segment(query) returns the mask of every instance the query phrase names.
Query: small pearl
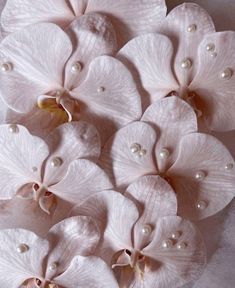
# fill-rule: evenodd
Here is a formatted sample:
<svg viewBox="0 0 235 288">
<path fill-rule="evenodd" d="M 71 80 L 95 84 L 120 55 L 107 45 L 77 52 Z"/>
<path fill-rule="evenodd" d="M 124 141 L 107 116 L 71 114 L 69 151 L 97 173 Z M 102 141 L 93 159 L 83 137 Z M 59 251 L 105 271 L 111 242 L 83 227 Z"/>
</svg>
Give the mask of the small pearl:
<svg viewBox="0 0 235 288">
<path fill-rule="evenodd" d="M 205 201 L 201 200 L 199 201 L 198 202 L 196 206 L 199 210 L 203 210 L 206 209 L 207 205 L 207 203 Z"/>
<path fill-rule="evenodd" d="M 210 52 L 210 55 L 212 58 L 216 58 L 217 57 L 217 53 L 216 52 L 212 52 L 211 54 Z"/>
<path fill-rule="evenodd" d="M 19 131 L 19 129 L 17 125 L 15 124 L 11 124 L 11 126 L 10 124 L 8 128 L 11 133 L 18 133 Z"/>
<path fill-rule="evenodd" d="M 143 226 L 142 230 L 141 230 L 143 235 L 147 236 L 151 234 L 152 230 L 151 226 L 147 224 Z"/>
<path fill-rule="evenodd" d="M 192 66 L 192 61 L 188 58 L 184 59 L 181 63 L 181 68 L 186 69 L 190 69 Z"/>
<path fill-rule="evenodd" d="M 20 244 L 17 248 L 17 252 L 22 254 L 23 253 L 27 252 L 29 249 L 29 247 L 25 244 Z"/>
<path fill-rule="evenodd" d="M 1 64 L 1 70 L 4 72 L 8 72 L 13 70 L 13 66 L 12 63 L 8 62 Z"/>
<path fill-rule="evenodd" d="M 101 87 L 103 86 L 99 87 L 98 86 L 97 92 L 99 93 L 103 93 L 105 91 L 105 87 Z"/>
<path fill-rule="evenodd" d="M 53 167 L 57 167 L 61 166 L 63 162 L 61 158 L 57 157 L 56 157 L 52 159 L 51 162 L 51 166 Z"/>
<path fill-rule="evenodd" d="M 171 234 L 171 238 L 177 240 L 180 238 L 181 234 L 179 231 L 176 231 Z"/>
<path fill-rule="evenodd" d="M 49 266 L 49 270 L 52 271 L 56 270 L 58 268 L 58 264 L 55 262 L 54 262 Z"/>
<path fill-rule="evenodd" d="M 231 79 L 231 78 L 233 74 L 233 70 L 229 68 L 226 68 L 221 74 L 221 78 L 225 80 L 227 80 Z"/>
<path fill-rule="evenodd" d="M 32 171 L 35 172 L 39 171 L 38 170 L 38 168 L 36 167 L 32 167 Z"/>
<path fill-rule="evenodd" d="M 132 153 L 136 153 L 140 151 L 141 149 L 141 145 L 137 143 L 133 143 L 135 144 L 132 144 L 130 148 Z"/>
<path fill-rule="evenodd" d="M 186 244 L 188 243 L 182 242 L 177 244 L 177 249 L 182 250 L 182 249 L 186 249 L 188 245 Z"/>
<path fill-rule="evenodd" d="M 201 181 L 205 179 L 206 175 L 204 171 L 197 171 L 195 175 L 195 179 L 199 181 Z"/>
<path fill-rule="evenodd" d="M 165 159 L 167 159 L 170 155 L 170 153 L 168 149 L 164 148 L 162 149 L 161 150 L 159 154 L 160 158 Z"/>
<path fill-rule="evenodd" d="M 146 155 L 147 151 L 144 149 L 143 149 L 139 151 L 139 156 L 141 157 L 145 155 Z"/>
<path fill-rule="evenodd" d="M 233 163 L 229 163 L 225 165 L 225 169 L 228 170 L 232 170 L 234 166 L 234 164 Z"/>
<path fill-rule="evenodd" d="M 75 61 L 71 67 L 71 71 L 74 73 L 81 72 L 82 68 L 82 64 L 78 61 L 76 63 Z"/>
<path fill-rule="evenodd" d="M 191 24 L 193 25 L 188 26 L 187 31 L 190 32 L 195 32 L 197 29 L 197 25 L 195 24 Z"/>
<path fill-rule="evenodd" d="M 210 43 L 206 45 L 206 50 L 209 52 L 211 52 L 215 50 L 215 44 L 211 43 Z"/>
<path fill-rule="evenodd" d="M 165 249 L 172 248 L 173 247 L 173 243 L 172 240 L 168 239 L 166 241 L 165 239 L 162 243 L 162 247 Z"/>
</svg>

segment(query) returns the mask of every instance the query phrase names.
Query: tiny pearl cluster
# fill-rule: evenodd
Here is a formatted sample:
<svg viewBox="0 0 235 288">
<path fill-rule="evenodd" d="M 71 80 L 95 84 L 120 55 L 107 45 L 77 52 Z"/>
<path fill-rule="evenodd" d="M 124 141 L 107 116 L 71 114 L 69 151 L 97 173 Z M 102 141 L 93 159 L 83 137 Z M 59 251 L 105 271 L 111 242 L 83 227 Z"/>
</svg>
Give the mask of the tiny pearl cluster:
<svg viewBox="0 0 235 288">
<path fill-rule="evenodd" d="M 186 249 L 188 245 L 188 243 L 184 242 L 178 242 L 181 236 L 182 236 L 182 232 L 180 231 L 173 231 L 169 238 L 162 241 L 162 248 L 167 249 L 175 247 L 179 250 Z"/>
<path fill-rule="evenodd" d="M 131 153 L 135 154 L 137 156 L 141 157 L 145 155 L 146 155 L 147 151 L 144 149 L 142 147 L 139 143 L 135 143 L 130 146 Z"/>
</svg>

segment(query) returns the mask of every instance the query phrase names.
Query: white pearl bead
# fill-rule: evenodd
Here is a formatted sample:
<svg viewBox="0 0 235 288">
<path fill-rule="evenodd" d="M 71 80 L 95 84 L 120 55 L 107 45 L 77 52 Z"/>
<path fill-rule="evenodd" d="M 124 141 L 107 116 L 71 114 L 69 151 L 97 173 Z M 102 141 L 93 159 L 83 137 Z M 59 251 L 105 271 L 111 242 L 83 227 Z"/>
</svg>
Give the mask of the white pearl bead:
<svg viewBox="0 0 235 288">
<path fill-rule="evenodd" d="M 164 148 L 162 149 L 161 150 L 159 154 L 160 158 L 165 159 L 167 159 L 170 155 L 170 153 L 168 149 Z"/>
<path fill-rule="evenodd" d="M 51 162 L 51 166 L 53 167 L 57 167 L 61 166 L 63 162 L 61 158 L 57 157 L 56 157 L 52 159 Z"/>
<path fill-rule="evenodd" d="M 29 247 L 25 244 L 20 244 L 17 248 L 17 252 L 22 254 L 23 253 L 27 252 L 29 249 Z"/>
<path fill-rule="evenodd" d="M 173 246 L 173 241 L 169 239 L 165 240 L 162 242 L 162 247 L 165 249 L 172 248 Z"/>
<path fill-rule="evenodd" d="M 135 144 L 132 144 L 130 148 L 132 153 L 136 153 L 140 151 L 141 149 L 141 145 L 137 143 L 133 143 Z"/>
<path fill-rule="evenodd" d="M 201 181 L 205 179 L 206 175 L 204 171 L 197 171 L 195 175 L 195 179 L 199 181 Z"/>
<path fill-rule="evenodd" d="M 186 69 L 190 69 L 192 66 L 192 61 L 188 58 L 184 59 L 181 63 L 181 68 Z"/>
<path fill-rule="evenodd" d="M 145 155 L 146 155 L 147 151 L 145 149 L 141 149 L 139 152 L 139 156 L 141 157 Z"/>
<path fill-rule="evenodd" d="M 226 68 L 221 74 L 221 78 L 225 80 L 227 80 L 231 79 L 231 78 L 233 74 L 233 70 L 229 68 Z"/>
<path fill-rule="evenodd" d="M 76 73 L 81 72 L 82 68 L 82 64 L 78 61 L 76 61 L 76 63 L 75 61 L 71 67 L 71 71 L 74 73 Z"/>
<path fill-rule="evenodd" d="M 198 201 L 196 206 L 199 210 L 203 210 L 206 209 L 207 205 L 206 201 L 202 200 L 201 200 L 199 201 Z"/>
<path fill-rule="evenodd" d="M 217 57 L 217 53 L 216 52 L 212 52 L 211 54 L 210 52 L 210 55 L 212 58 L 216 58 Z"/>
<path fill-rule="evenodd" d="M 176 231 L 172 233 L 171 236 L 172 239 L 177 240 L 179 239 L 181 235 L 180 231 Z"/>
<path fill-rule="evenodd" d="M 141 232 L 142 230 L 142 234 L 146 236 L 150 235 L 152 231 L 152 227 L 149 225 L 147 224 L 143 226 Z"/>
<path fill-rule="evenodd" d="M 187 31 L 190 32 L 195 32 L 197 29 L 197 25 L 195 24 L 191 24 L 193 25 L 188 26 Z"/>
<path fill-rule="evenodd" d="M 98 87 L 97 92 L 99 93 L 103 93 L 105 91 L 105 87 L 101 86 L 102 87 Z"/>
<path fill-rule="evenodd" d="M 13 66 L 12 63 L 8 62 L 1 64 L 1 70 L 4 72 L 8 72 L 13 70 Z"/>
<path fill-rule="evenodd" d="M 52 271 L 56 270 L 58 267 L 58 263 L 54 262 L 49 266 L 49 270 Z"/>
<path fill-rule="evenodd" d="M 8 128 L 11 133 L 18 133 L 19 131 L 19 129 L 17 125 L 15 124 L 11 124 L 11 126 L 10 124 Z"/>
<path fill-rule="evenodd" d="M 182 250 L 182 249 L 186 249 L 187 247 L 187 243 L 183 242 L 177 244 L 177 249 Z"/>
<path fill-rule="evenodd" d="M 234 166 L 234 164 L 233 163 L 229 163 L 225 165 L 225 169 L 228 170 L 232 170 Z"/>
<path fill-rule="evenodd" d="M 215 50 L 215 44 L 211 43 L 210 43 L 206 45 L 206 50 L 209 52 L 211 52 Z"/>
</svg>

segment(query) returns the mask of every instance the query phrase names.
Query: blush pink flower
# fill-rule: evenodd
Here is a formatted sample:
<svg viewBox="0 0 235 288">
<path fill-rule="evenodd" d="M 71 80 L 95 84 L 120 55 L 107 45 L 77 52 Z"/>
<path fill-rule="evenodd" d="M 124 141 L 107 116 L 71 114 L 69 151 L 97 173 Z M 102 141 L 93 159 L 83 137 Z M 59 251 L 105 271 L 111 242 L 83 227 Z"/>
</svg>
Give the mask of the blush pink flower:
<svg viewBox="0 0 235 288">
<path fill-rule="evenodd" d="M 8 0 L 5 8 L 2 14 L 1 22 L 5 32 L 9 33 L 14 32 L 30 24 L 41 22 L 51 22 L 61 26 L 63 29 L 71 23 L 71 22 L 85 14 L 88 14 L 92 12 L 100 12 L 105 15 L 109 16 L 117 32 L 120 45 L 137 35 L 151 31 L 166 17 L 166 6 L 164 0 L 150 0 L 146 1 L 136 0 L 134 4 L 132 0 L 121 0 L 117 1 L 109 0 L 49 0 L 48 1 L 40 0 L 35 1 L 31 0 Z"/>
<path fill-rule="evenodd" d="M 25 125 L 28 118 L 35 120 L 29 125 L 36 130 L 39 118 L 42 127 L 48 126 L 53 128 L 53 124 L 74 120 L 84 120 L 94 124 L 100 132 L 102 141 L 112 134 L 117 128 L 141 117 L 141 108 L 140 97 L 137 91 L 135 82 L 127 68 L 118 60 L 104 54 L 112 54 L 116 48 L 115 35 L 107 19 L 99 14 L 90 14 L 81 17 L 72 24 L 69 31 L 70 37 L 55 24 L 40 23 L 28 27 L 10 35 L 3 40 L 0 45 L 0 62 L 2 69 L 0 76 L 1 85 L 0 90 L 0 95 L 10 108 L 17 112 L 23 113 L 23 120 L 18 122 Z M 31 113 L 31 117 L 25 117 L 25 113 Z M 45 118 L 45 110 L 48 116 Z M 40 110 L 44 111 L 43 115 Z"/>
<path fill-rule="evenodd" d="M 1 287 L 18 288 L 18 287 L 37 288 L 74 288 L 81 287 L 86 288 L 91 285 L 98 288 L 109 287 L 118 287 L 114 277 L 112 273 L 105 263 L 98 257 L 90 256 L 94 251 L 98 243 L 100 236 L 97 227 L 89 217 L 81 216 L 67 219 L 53 226 L 49 231 L 46 239 L 42 239 L 32 232 L 21 229 L 8 229 L 0 231 L 0 283 Z"/>
<path fill-rule="evenodd" d="M 167 182 L 158 176 L 144 176 L 128 187 L 125 194 L 133 200 L 133 202 L 119 193 L 112 191 L 108 193 L 101 193 L 94 195 L 89 198 L 77 208 L 77 213 L 84 215 L 89 215 L 97 221 L 101 231 L 104 231 L 103 238 L 97 252 L 113 269 L 118 280 L 119 288 L 129 287 L 138 288 L 142 287 L 169 288 L 173 288 L 180 287 L 186 283 L 198 277 L 204 268 L 205 260 L 205 249 L 203 241 L 197 229 L 188 221 L 176 216 L 177 204 L 175 193 Z M 76 215 L 76 209 L 72 212 Z"/>
<path fill-rule="evenodd" d="M 154 101 L 170 94 L 177 95 L 192 105 L 198 115 L 203 119 L 210 130 L 219 131 L 226 131 L 235 129 L 235 115 L 233 112 L 235 108 L 235 99 L 234 95 L 235 85 L 235 32 L 229 31 L 215 33 L 214 25 L 210 17 L 205 10 L 195 4 L 190 3 L 186 3 L 172 10 L 160 28 L 155 30 L 159 34 L 155 33 L 141 36 L 130 41 L 119 53 L 119 58 L 124 60 L 141 81 L 143 91 L 143 99 L 145 107 Z"/>
<path fill-rule="evenodd" d="M 0 125 L 0 170 L 1 174 L 0 185 L 0 199 L 3 200 L 11 199 L 16 195 L 25 199 L 34 199 L 45 212 L 50 213 L 56 208 L 57 198 L 70 202 L 72 204 L 77 204 L 85 199 L 92 194 L 113 187 L 108 177 L 93 161 L 97 161 L 100 151 L 99 138 L 96 129 L 92 126 L 84 122 L 75 122 L 62 125 L 52 132 L 45 141 L 30 134 L 27 129 L 19 125 Z"/>
<path fill-rule="evenodd" d="M 101 165 L 104 169 L 115 181 L 117 187 L 122 188 L 130 184 L 139 177 L 148 174 L 157 174 L 167 179 L 174 189 L 177 195 L 178 203 L 178 214 L 184 218 L 195 219 L 201 219 L 214 214 L 224 208 L 233 198 L 235 194 L 235 190 L 234 159 L 224 145 L 213 136 L 201 133 L 197 133 L 197 121 L 196 116 L 193 110 L 188 104 L 177 97 L 172 96 L 157 101 L 146 110 L 140 122 L 133 123 L 121 129 L 111 137 L 104 147 L 101 157 Z"/>
</svg>

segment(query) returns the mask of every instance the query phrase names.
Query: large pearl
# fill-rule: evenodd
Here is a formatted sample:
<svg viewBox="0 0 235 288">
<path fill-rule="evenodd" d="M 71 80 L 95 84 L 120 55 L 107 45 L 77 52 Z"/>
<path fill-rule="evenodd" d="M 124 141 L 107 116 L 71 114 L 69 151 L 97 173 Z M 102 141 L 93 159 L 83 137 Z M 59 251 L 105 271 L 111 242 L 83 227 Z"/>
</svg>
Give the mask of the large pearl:
<svg viewBox="0 0 235 288">
<path fill-rule="evenodd" d="M 167 159 L 170 155 L 170 153 L 168 149 L 164 148 L 162 149 L 161 150 L 159 154 L 160 158 L 163 159 Z"/>
<path fill-rule="evenodd" d="M 5 62 L 7 63 L 2 63 L 1 66 L 1 70 L 4 72 L 8 72 L 13 70 L 13 64 L 9 62 Z"/>
<path fill-rule="evenodd" d="M 231 79 L 231 78 L 233 74 L 233 70 L 230 68 L 226 68 L 221 74 L 221 78 L 225 80 L 227 80 Z"/>
<path fill-rule="evenodd" d="M 57 167 L 61 166 L 63 162 L 61 158 L 60 157 L 56 157 L 52 159 L 51 162 L 50 161 L 52 167 Z"/>
<path fill-rule="evenodd" d="M 146 224 L 142 227 L 142 231 L 141 229 L 143 235 L 147 236 L 151 234 L 152 230 L 152 227 L 150 225 Z"/>
<path fill-rule="evenodd" d="M 57 262 L 53 262 L 49 267 L 49 270 L 52 271 L 56 270 L 58 267 L 58 263 Z"/>
<path fill-rule="evenodd" d="M 201 181 L 205 179 L 206 175 L 204 171 L 197 171 L 195 175 L 195 179 L 198 181 Z"/>
<path fill-rule="evenodd" d="M 190 69 L 192 66 L 192 61 L 188 58 L 184 59 L 181 63 L 181 68 L 186 69 Z"/>
<path fill-rule="evenodd" d="M 71 67 L 71 71 L 74 73 L 76 73 L 81 72 L 82 68 L 82 64 L 78 61 L 76 61 L 76 63 L 75 61 Z"/>
<path fill-rule="evenodd" d="M 8 128 L 11 133 L 18 133 L 19 132 L 19 128 L 16 124 L 12 124 L 8 126 Z"/>
<path fill-rule="evenodd" d="M 196 205 L 197 209 L 202 210 L 206 209 L 207 205 L 207 202 L 203 200 L 199 200 Z"/>
<path fill-rule="evenodd" d="M 17 252 L 22 254 L 28 251 L 29 249 L 28 245 L 27 245 L 23 243 L 21 244 L 17 247 Z"/>
</svg>

